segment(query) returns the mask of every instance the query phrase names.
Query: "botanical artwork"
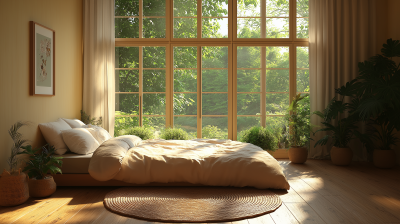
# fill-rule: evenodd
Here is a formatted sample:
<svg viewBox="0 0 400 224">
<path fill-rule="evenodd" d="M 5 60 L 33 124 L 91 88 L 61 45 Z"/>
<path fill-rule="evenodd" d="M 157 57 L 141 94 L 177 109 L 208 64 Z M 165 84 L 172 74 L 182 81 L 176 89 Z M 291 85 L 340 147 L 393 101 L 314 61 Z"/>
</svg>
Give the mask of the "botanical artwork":
<svg viewBox="0 0 400 224">
<path fill-rule="evenodd" d="M 51 59 L 52 61 L 51 54 L 52 56 L 51 49 L 51 39 L 36 32 L 36 85 L 39 86 L 47 87 L 51 87 L 52 82 L 51 77 Z"/>
</svg>

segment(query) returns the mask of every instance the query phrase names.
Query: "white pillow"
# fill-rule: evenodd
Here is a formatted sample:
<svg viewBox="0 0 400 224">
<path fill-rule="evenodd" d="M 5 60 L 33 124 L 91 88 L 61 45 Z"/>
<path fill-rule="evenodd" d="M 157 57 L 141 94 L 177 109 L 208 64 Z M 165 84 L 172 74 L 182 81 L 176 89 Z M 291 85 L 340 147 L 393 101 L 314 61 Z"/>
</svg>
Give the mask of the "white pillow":
<svg viewBox="0 0 400 224">
<path fill-rule="evenodd" d="M 71 151 L 78 154 L 88 154 L 92 153 L 98 148 L 100 144 L 99 143 L 91 134 L 87 128 L 75 128 L 71 129 L 62 131 L 62 136 L 64 141 L 70 150 Z"/>
<path fill-rule="evenodd" d="M 84 124 L 81 120 L 75 119 L 71 119 L 61 118 L 72 128 L 81 128 L 86 125 L 85 124 L 85 122 Z"/>
<path fill-rule="evenodd" d="M 101 144 L 105 141 L 112 138 L 110 134 L 106 130 L 101 127 L 94 125 L 89 124 L 89 125 L 82 126 L 85 128 L 89 128 L 89 131 L 96 140 Z"/>
<path fill-rule="evenodd" d="M 64 142 L 62 138 L 61 133 L 63 130 L 67 130 L 72 129 L 65 121 L 59 118 L 56 122 L 42 123 L 39 124 L 39 127 L 46 141 L 49 145 L 54 146 L 56 154 L 61 155 L 65 154 L 68 150 L 67 146 Z"/>
</svg>

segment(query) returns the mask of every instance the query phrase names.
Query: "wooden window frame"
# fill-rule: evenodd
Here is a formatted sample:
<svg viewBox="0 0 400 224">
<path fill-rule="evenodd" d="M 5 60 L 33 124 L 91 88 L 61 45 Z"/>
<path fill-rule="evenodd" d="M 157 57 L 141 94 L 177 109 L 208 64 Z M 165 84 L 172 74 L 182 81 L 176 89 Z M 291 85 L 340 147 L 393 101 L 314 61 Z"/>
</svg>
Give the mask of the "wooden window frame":
<svg viewBox="0 0 400 224">
<path fill-rule="evenodd" d="M 299 46 L 308 46 L 308 38 L 297 38 L 297 15 L 296 0 L 289 0 L 289 38 L 237 38 L 237 1 L 233 0 L 228 0 L 228 38 L 202 38 L 201 31 L 202 26 L 201 0 L 197 0 L 197 38 L 173 38 L 173 22 L 174 18 L 173 11 L 173 0 L 166 0 L 166 38 L 142 38 L 142 29 L 140 29 L 140 38 L 115 38 L 115 47 L 135 47 L 158 46 L 166 48 L 166 111 L 165 115 L 166 121 L 166 127 L 173 127 L 173 97 L 174 93 L 173 88 L 173 48 L 179 46 L 196 46 L 200 48 L 203 46 L 228 46 L 228 132 L 228 139 L 237 140 L 237 51 L 237 47 L 242 46 L 258 46 L 262 47 L 279 46 L 285 46 L 289 47 L 289 104 L 297 93 L 296 84 L 296 76 L 297 72 L 296 57 L 296 48 Z M 200 125 L 202 121 L 201 110 L 201 51 L 197 51 L 197 72 L 200 79 L 197 84 L 198 86 L 197 92 L 198 96 L 197 117 L 197 137 L 201 137 L 201 132 L 202 126 Z M 264 95 L 262 102 L 265 105 L 261 109 L 261 117 L 263 126 L 265 126 L 265 107 L 266 104 Z M 140 7 L 138 17 L 142 20 L 142 10 Z M 140 118 L 140 125 L 142 125 L 142 115 Z M 138 71 L 142 72 L 141 64 Z M 140 100 L 144 94 L 141 91 Z M 141 6 L 143 0 L 139 0 Z M 141 84 L 140 90 L 144 89 Z M 265 31 L 265 27 L 260 28 Z M 262 94 L 266 90 L 261 90 Z"/>
</svg>

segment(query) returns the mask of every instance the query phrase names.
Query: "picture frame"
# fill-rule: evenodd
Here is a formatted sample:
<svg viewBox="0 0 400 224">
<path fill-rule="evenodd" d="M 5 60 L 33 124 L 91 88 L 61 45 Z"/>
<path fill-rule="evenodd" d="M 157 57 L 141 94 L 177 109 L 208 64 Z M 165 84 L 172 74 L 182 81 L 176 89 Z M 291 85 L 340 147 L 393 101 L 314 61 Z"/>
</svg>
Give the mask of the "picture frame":
<svg viewBox="0 0 400 224">
<path fill-rule="evenodd" d="M 47 27 L 33 21 L 30 21 L 30 54 L 31 58 L 30 63 L 30 95 L 37 96 L 55 96 L 55 31 Z"/>
</svg>

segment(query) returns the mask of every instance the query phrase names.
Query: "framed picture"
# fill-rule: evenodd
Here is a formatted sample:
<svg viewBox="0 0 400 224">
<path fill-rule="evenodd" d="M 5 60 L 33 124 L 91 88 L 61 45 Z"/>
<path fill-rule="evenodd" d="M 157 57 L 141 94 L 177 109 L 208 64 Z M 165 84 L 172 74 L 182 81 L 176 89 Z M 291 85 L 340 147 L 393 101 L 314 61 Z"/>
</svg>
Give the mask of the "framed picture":
<svg viewBox="0 0 400 224">
<path fill-rule="evenodd" d="M 30 95 L 53 96 L 55 95 L 55 31 L 49 28 L 34 22 L 30 20 L 30 53 L 31 57 L 30 68 Z"/>
</svg>

